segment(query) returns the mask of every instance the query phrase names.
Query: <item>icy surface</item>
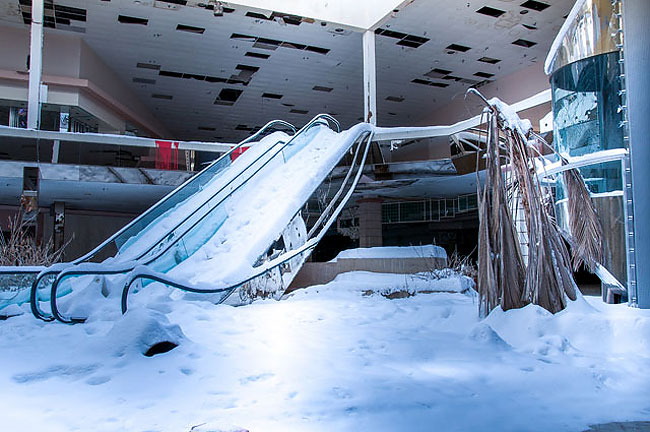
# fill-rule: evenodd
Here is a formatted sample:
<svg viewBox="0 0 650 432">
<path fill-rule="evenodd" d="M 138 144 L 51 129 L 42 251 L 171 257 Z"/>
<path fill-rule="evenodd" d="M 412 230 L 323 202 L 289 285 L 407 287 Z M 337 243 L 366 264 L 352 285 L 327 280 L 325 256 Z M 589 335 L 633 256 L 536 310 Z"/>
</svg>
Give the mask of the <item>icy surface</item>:
<svg viewBox="0 0 650 432">
<path fill-rule="evenodd" d="M 422 246 L 411 246 L 401 247 L 395 246 L 364 248 L 360 248 L 345 250 L 339 253 L 333 261 L 338 259 L 351 258 L 448 258 L 445 250 L 441 247 L 433 245 L 424 245 Z"/>
<path fill-rule="evenodd" d="M 650 311 L 603 304 L 596 297 L 571 303 L 568 309 L 554 316 L 535 306 L 504 312 L 496 309 L 486 320 L 479 321 L 474 296 L 456 293 L 419 294 L 391 301 L 380 294 L 381 289 L 409 288 L 422 277 L 398 275 L 371 275 L 361 272 L 342 275 L 330 284 L 297 291 L 284 301 L 260 301 L 238 308 L 201 301 L 171 301 L 167 290 L 146 288 L 125 318 L 95 319 L 83 325 L 45 324 L 26 314 L 0 322 L 0 398 L 2 430 L 47 431 L 175 431 L 254 431 L 583 431 L 592 423 L 650 419 Z M 148 358 L 141 355 L 143 344 L 161 338 L 178 337 L 179 346 L 172 351 Z M 438 281 L 442 289 L 460 285 L 456 277 Z"/>
</svg>

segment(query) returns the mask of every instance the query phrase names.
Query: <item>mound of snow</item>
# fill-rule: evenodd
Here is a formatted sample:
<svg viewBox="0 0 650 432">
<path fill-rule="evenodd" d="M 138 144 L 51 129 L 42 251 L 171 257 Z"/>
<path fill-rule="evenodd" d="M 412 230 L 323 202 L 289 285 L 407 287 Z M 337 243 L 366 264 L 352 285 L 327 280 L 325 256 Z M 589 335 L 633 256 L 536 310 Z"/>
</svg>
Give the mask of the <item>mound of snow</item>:
<svg viewBox="0 0 650 432">
<path fill-rule="evenodd" d="M 143 355 L 147 354 L 152 347 L 162 344 L 172 344 L 177 347 L 186 338 L 178 325 L 170 323 L 165 315 L 157 311 L 143 308 L 131 309 L 120 319 L 116 322 L 106 336 L 107 341 L 115 355 L 120 356 L 130 352 L 136 352 Z"/>
</svg>

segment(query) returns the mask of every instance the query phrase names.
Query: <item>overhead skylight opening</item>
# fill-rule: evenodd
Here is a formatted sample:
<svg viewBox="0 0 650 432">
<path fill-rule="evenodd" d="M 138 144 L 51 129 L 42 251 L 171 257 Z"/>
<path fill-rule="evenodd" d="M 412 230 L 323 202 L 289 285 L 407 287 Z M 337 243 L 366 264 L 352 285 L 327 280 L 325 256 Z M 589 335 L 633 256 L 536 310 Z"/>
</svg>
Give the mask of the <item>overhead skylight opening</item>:
<svg viewBox="0 0 650 432">
<path fill-rule="evenodd" d="M 157 0 L 161 2 L 174 4 L 184 6 L 187 4 L 187 0 Z"/>
<path fill-rule="evenodd" d="M 160 70 L 160 65 L 148 63 L 137 63 L 136 67 L 138 68 L 145 69 L 156 70 Z"/>
<path fill-rule="evenodd" d="M 478 61 L 490 64 L 496 64 L 500 62 L 502 60 L 488 57 L 483 57 L 479 59 L 478 60 Z"/>
<path fill-rule="evenodd" d="M 475 12 L 482 14 L 497 18 L 505 14 L 505 11 L 494 8 L 488 6 L 484 6 Z"/>
<path fill-rule="evenodd" d="M 262 59 L 267 59 L 271 56 L 268 54 L 266 54 L 254 52 L 247 52 L 246 51 L 245 56 L 250 57 Z"/>
<path fill-rule="evenodd" d="M 512 42 L 512 44 L 523 47 L 528 48 L 529 48 L 537 44 L 538 43 L 522 39 L 515 40 L 517 41 Z"/>
<path fill-rule="evenodd" d="M 176 28 L 176 30 L 198 34 L 202 34 L 205 32 L 205 28 L 191 26 L 182 24 L 178 24 Z"/>
<path fill-rule="evenodd" d="M 275 99 L 281 99 L 283 96 L 284 95 L 269 93 L 263 93 L 262 98 Z"/>
<path fill-rule="evenodd" d="M 303 50 L 325 55 L 330 51 L 329 49 L 315 46 L 308 46 L 303 44 L 292 42 L 283 41 L 259 37 L 235 33 L 229 38 L 253 43 L 253 47 L 261 49 L 275 50 L 279 47 L 288 48 L 298 50 Z"/>
<path fill-rule="evenodd" d="M 414 48 L 418 48 L 422 45 L 430 40 L 429 38 L 404 33 L 381 28 L 375 30 L 375 34 L 381 35 L 387 37 L 400 40 L 395 44 L 403 46 Z"/>
<path fill-rule="evenodd" d="M 447 75 L 451 74 L 452 71 L 439 68 L 435 68 L 423 75 L 433 78 L 441 78 Z"/>
<path fill-rule="evenodd" d="M 436 87 L 444 88 L 449 86 L 449 84 L 430 81 L 421 79 L 413 79 L 411 82 L 413 83 Z"/>
<path fill-rule="evenodd" d="M 123 15 L 119 15 L 118 18 L 118 22 L 126 24 L 130 24 L 145 25 L 145 27 L 148 23 L 148 19 L 142 18 Z"/>
<path fill-rule="evenodd" d="M 466 52 L 470 50 L 472 48 L 458 44 L 451 44 L 445 48 L 448 50 L 449 50 L 461 52 Z"/>
<path fill-rule="evenodd" d="M 537 11 L 542 11 L 549 7 L 550 7 L 550 5 L 539 1 L 533 0 L 529 0 L 521 4 L 521 6 L 530 9 Z"/>
<path fill-rule="evenodd" d="M 157 81 L 153 79 L 141 78 L 134 77 L 132 80 L 134 83 L 149 84 L 155 84 L 156 82 Z"/>
<path fill-rule="evenodd" d="M 224 105 L 233 105 L 239 98 L 243 91 L 238 89 L 223 88 L 220 92 L 217 98 L 214 103 Z"/>
</svg>

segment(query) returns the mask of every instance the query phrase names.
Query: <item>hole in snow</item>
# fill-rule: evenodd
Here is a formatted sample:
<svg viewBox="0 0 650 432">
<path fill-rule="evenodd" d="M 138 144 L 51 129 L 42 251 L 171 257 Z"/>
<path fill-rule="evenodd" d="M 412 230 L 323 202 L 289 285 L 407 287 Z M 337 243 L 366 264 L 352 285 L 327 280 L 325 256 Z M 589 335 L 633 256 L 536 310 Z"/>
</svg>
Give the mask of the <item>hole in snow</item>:
<svg viewBox="0 0 650 432">
<path fill-rule="evenodd" d="M 155 355 L 162 354 L 170 351 L 179 346 L 175 343 L 167 341 L 163 341 L 155 344 L 150 347 L 144 354 L 147 357 L 151 357 Z"/>
</svg>

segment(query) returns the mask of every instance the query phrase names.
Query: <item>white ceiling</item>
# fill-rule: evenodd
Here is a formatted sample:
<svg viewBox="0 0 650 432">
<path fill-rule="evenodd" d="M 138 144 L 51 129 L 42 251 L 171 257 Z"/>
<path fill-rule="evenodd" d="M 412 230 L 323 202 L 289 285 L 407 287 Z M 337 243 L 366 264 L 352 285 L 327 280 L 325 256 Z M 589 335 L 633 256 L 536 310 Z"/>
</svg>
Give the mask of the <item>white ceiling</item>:
<svg viewBox="0 0 650 432">
<path fill-rule="evenodd" d="M 360 121 L 363 112 L 361 35 L 328 23 L 308 20 L 296 25 L 246 16 L 247 12 L 261 12 L 229 3 L 235 11 L 218 16 L 205 8 L 170 5 L 166 2 L 147 0 L 54 0 L 54 4 L 87 9 L 87 20 L 57 25 L 55 32 L 81 32 L 82 37 L 168 128 L 177 139 L 221 140 L 232 141 L 244 138 L 249 132 L 236 129 L 238 125 L 257 127 L 274 118 L 282 118 L 300 126 L 320 112 L 333 113 L 345 128 Z M 538 64 L 540 68 L 554 36 L 572 5 L 572 0 L 543 0 L 549 7 L 542 11 L 521 7 L 525 0 L 415 0 L 385 22 L 381 28 L 430 39 L 417 48 L 398 45 L 398 39 L 377 34 L 378 121 L 381 126 L 416 125 L 431 111 L 462 95 L 471 84 L 486 79 L 473 74 L 480 72 L 494 74 L 488 79 L 497 79 L 529 65 Z M 158 70 L 137 68 L 138 62 L 159 65 L 161 70 L 224 78 L 239 74 L 238 65 L 259 67 L 247 85 L 160 76 Z M 233 33 L 284 41 L 328 49 L 327 54 L 282 47 L 272 50 L 252 46 L 252 42 L 230 38 Z M 0 0 L 0 19 L 22 25 L 18 0 Z M 244 90 L 233 106 L 215 105 L 214 101 L 223 88 Z M 433 68 L 448 70 L 453 77 L 473 80 L 469 82 L 423 76 Z M 147 25 L 119 23 L 118 15 L 148 19 Z M 485 5 L 505 12 L 501 17 L 494 17 L 476 13 Z M 176 30 L 179 24 L 205 28 L 202 34 Z M 449 85 L 444 88 L 412 83 L 413 78 Z M 529 48 L 511 44 L 518 38 L 537 43 Z M 446 49 L 452 43 L 471 48 L 465 53 Z M 477 61 L 483 56 L 499 59 L 497 65 Z M 268 59 L 248 57 L 247 52 L 270 55 Z M 154 85 L 133 82 L 134 78 L 156 81 Z M 314 86 L 330 87 L 332 92 L 313 91 Z M 281 99 L 262 98 L 263 93 L 282 95 Z M 152 98 L 152 94 L 172 96 L 172 100 Z M 291 109 L 304 110 L 307 114 L 291 113 Z M 385 100 L 390 96 L 404 101 L 398 102 Z"/>
</svg>

